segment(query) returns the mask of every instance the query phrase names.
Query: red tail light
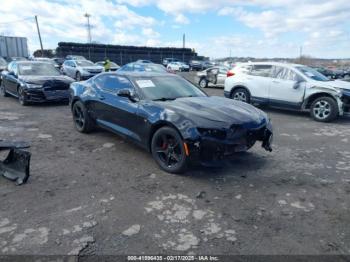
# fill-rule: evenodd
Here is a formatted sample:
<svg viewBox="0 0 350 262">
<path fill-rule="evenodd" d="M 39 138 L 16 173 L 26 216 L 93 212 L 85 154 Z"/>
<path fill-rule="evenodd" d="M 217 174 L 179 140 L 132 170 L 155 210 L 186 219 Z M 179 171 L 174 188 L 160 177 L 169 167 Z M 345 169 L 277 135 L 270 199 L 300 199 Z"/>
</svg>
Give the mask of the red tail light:
<svg viewBox="0 0 350 262">
<path fill-rule="evenodd" d="M 232 70 L 228 70 L 230 71 L 227 71 L 227 77 L 230 77 L 235 75 L 235 74 Z"/>
</svg>

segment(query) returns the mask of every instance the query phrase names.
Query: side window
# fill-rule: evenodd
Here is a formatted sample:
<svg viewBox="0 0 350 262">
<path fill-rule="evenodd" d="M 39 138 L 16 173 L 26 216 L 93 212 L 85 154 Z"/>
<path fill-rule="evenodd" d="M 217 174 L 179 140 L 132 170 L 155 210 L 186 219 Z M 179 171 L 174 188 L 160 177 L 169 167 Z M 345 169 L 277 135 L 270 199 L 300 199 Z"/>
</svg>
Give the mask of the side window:
<svg viewBox="0 0 350 262">
<path fill-rule="evenodd" d="M 279 79 L 285 80 L 296 81 L 297 81 L 297 74 L 293 71 L 287 68 L 283 67 L 276 66 L 273 70 L 272 77 Z"/>
<path fill-rule="evenodd" d="M 121 89 L 125 89 L 126 88 L 130 89 L 134 89 L 132 84 L 131 83 L 127 78 L 120 76 L 119 76 L 112 74 L 105 74 L 95 78 L 94 82 L 97 87 L 97 88 L 107 90 L 105 91 L 115 92 Z"/>
<path fill-rule="evenodd" d="M 10 62 L 7 67 L 8 71 L 11 72 L 13 71 L 13 68 L 14 62 Z"/>
<path fill-rule="evenodd" d="M 18 67 L 16 63 L 14 63 L 11 68 L 11 70 L 16 74 L 14 75 L 18 75 Z"/>
<path fill-rule="evenodd" d="M 265 77 L 270 77 L 270 75 L 272 67 L 271 65 L 254 65 L 251 71 L 250 70 L 250 75 Z"/>
</svg>

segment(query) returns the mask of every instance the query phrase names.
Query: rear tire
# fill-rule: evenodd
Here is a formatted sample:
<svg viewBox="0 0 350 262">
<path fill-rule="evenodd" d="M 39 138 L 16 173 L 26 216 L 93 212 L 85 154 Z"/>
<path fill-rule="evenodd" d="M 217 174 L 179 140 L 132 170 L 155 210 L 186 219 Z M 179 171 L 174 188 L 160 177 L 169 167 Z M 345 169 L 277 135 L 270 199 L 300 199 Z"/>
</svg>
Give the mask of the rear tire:
<svg viewBox="0 0 350 262">
<path fill-rule="evenodd" d="M 312 104 L 310 108 L 310 114 L 312 118 L 316 121 L 321 122 L 330 122 L 337 118 L 339 111 L 337 103 L 333 98 L 327 97 L 318 97 Z"/>
<path fill-rule="evenodd" d="M 236 100 L 247 103 L 250 103 L 250 95 L 246 88 L 239 88 L 237 89 L 236 89 L 232 92 L 231 97 L 234 100 Z"/>
<path fill-rule="evenodd" d="M 9 96 L 6 91 L 6 89 L 3 83 L 3 81 L 1 81 L 0 88 L 0 96 L 4 97 L 8 97 Z"/>
<path fill-rule="evenodd" d="M 94 128 L 95 127 L 93 119 L 90 116 L 85 106 L 81 101 L 76 101 L 78 102 L 75 102 L 72 109 L 73 119 L 75 127 L 79 132 L 84 133 L 90 133 Z"/>
<path fill-rule="evenodd" d="M 180 174 L 185 172 L 187 168 L 187 158 L 184 146 L 184 142 L 179 133 L 174 128 L 168 127 L 163 127 L 158 130 L 154 134 L 152 139 L 151 146 L 152 155 L 154 159 L 161 168 L 165 171 L 169 173 Z"/>
</svg>

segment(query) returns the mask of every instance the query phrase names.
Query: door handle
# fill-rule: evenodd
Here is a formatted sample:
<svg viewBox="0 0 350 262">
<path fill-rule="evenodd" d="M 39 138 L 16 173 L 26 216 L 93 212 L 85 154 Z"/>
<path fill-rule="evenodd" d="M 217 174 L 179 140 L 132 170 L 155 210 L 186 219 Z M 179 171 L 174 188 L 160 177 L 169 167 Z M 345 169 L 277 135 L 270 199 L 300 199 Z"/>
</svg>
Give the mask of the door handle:
<svg viewBox="0 0 350 262">
<path fill-rule="evenodd" d="M 106 98 L 102 95 L 98 95 L 98 99 L 100 100 L 104 100 Z"/>
<path fill-rule="evenodd" d="M 274 80 L 271 82 L 276 83 L 281 83 L 278 81 Z"/>
</svg>

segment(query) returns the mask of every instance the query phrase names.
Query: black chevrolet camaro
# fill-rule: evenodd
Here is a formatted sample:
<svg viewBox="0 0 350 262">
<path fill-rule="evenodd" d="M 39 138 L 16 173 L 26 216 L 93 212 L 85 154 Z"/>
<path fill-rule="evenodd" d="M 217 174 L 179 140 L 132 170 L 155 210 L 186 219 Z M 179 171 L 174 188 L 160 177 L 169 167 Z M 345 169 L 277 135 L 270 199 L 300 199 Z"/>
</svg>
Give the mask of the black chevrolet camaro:
<svg viewBox="0 0 350 262">
<path fill-rule="evenodd" d="M 74 80 L 66 76 L 61 75 L 52 63 L 32 61 L 13 61 L 8 65 L 7 70 L 5 70 L 1 73 L 0 96 L 6 96 L 11 95 L 17 97 L 19 101 L 23 106 L 33 102 L 60 101 L 69 101 L 69 86 Z"/>
<path fill-rule="evenodd" d="M 177 75 L 159 73 L 132 73 L 103 73 L 83 82 L 75 82 L 71 84 L 70 104 L 76 129 L 81 132 L 90 132 L 97 126 L 107 129 L 131 140 L 151 152 L 155 160 L 161 168 L 170 173 L 181 173 L 185 171 L 188 164 L 196 162 L 206 165 L 214 165 L 235 152 L 245 151 L 252 147 L 256 141 L 262 141 L 262 147 L 271 152 L 272 127 L 268 117 L 265 113 L 251 105 L 241 102 L 219 97 L 211 97 L 189 82 Z"/>
</svg>

